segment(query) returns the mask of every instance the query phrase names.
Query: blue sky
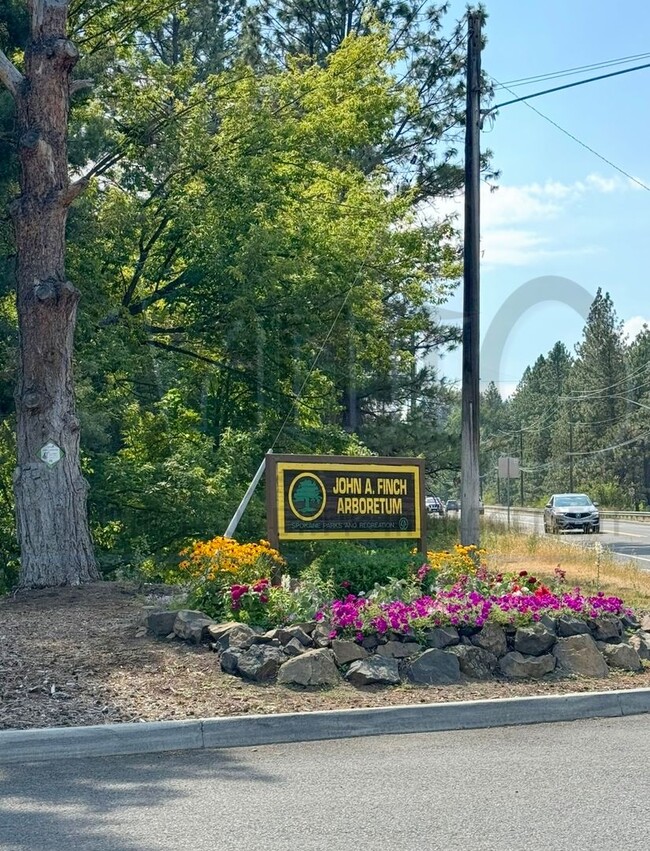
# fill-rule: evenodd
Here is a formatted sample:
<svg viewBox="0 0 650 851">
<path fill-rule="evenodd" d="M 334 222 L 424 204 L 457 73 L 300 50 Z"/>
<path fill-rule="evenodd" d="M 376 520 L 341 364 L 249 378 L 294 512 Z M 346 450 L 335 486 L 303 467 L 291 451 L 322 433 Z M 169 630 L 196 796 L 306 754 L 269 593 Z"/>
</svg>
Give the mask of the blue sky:
<svg viewBox="0 0 650 851">
<path fill-rule="evenodd" d="M 509 295 L 532 279 L 544 276 L 564 276 L 594 294 L 599 286 L 611 293 L 618 315 L 632 334 L 650 314 L 650 298 L 646 297 L 650 226 L 650 194 L 521 104 L 504 107 L 491 125 L 486 122 L 482 145 L 492 151 L 494 167 L 501 171 L 498 191 L 490 193 L 486 185 L 482 200 L 482 336 Z M 650 51 L 650 4 L 645 0 L 623 0 L 617 7 L 599 0 L 486 0 L 488 42 L 483 55 L 483 69 L 502 82 Z M 650 187 L 650 68 L 535 99 L 530 104 L 618 166 Z M 482 374 L 482 381 L 497 380 L 503 393 L 511 393 L 524 368 L 561 338 L 572 350 L 581 335 L 584 320 L 568 303 L 544 301 L 544 281 L 536 285 L 540 301 L 514 322 L 497 373 Z M 459 359 L 455 354 L 443 360 L 441 370 L 454 379 L 459 376 Z M 580 78 L 571 78 L 514 89 L 517 96 Z M 462 208 L 462 198 L 440 207 L 446 212 Z M 451 15 L 461 16 L 466 3 L 452 2 Z M 462 308 L 460 292 L 447 306 L 454 311 Z M 513 95 L 500 91 L 496 100 L 507 100 Z M 565 301 L 572 302 L 568 287 Z"/>
</svg>

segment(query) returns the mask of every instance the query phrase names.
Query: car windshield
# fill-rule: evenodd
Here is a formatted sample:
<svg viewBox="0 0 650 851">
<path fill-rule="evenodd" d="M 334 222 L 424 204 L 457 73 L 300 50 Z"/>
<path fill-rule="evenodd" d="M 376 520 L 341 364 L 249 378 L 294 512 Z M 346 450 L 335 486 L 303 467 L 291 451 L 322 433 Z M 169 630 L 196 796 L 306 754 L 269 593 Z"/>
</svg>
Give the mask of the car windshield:
<svg viewBox="0 0 650 851">
<path fill-rule="evenodd" d="M 555 499 L 555 507 L 581 506 L 591 506 L 591 501 L 585 494 L 579 494 L 575 495 L 567 495 L 557 496 Z"/>
</svg>

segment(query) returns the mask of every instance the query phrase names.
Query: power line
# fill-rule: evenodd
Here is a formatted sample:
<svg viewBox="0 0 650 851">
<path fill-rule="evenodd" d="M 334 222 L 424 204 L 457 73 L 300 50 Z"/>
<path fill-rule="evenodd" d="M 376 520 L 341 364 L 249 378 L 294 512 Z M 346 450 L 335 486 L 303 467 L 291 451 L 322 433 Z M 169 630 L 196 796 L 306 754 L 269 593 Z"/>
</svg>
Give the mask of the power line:
<svg viewBox="0 0 650 851">
<path fill-rule="evenodd" d="M 495 111 L 502 107 L 552 93 L 583 85 L 589 83 L 633 72 L 639 70 L 650 68 L 650 62 L 645 64 L 621 70 L 575 82 L 566 84 L 541 91 L 514 98 L 514 99 L 497 104 L 484 112 L 490 113 Z M 504 88 L 514 94 L 505 84 L 499 84 Z"/>
<path fill-rule="evenodd" d="M 558 71 L 545 73 L 531 76 L 513 79 L 499 85 L 498 88 L 505 88 L 509 86 L 518 87 L 552 79 L 556 79 L 577 74 L 628 63 L 628 62 L 641 60 L 650 57 L 650 53 L 642 53 L 619 58 L 566 69 Z"/>
<path fill-rule="evenodd" d="M 521 102 L 526 106 L 561 132 L 568 137 L 627 178 L 645 190 L 650 192 L 650 187 L 617 165 L 561 126 L 555 121 L 532 105 L 527 102 L 525 98 L 520 98 L 515 101 L 511 101 L 507 103 Z M 503 84 L 498 84 L 513 94 L 516 94 Z M 493 81 L 499 83 L 494 77 Z"/>
</svg>

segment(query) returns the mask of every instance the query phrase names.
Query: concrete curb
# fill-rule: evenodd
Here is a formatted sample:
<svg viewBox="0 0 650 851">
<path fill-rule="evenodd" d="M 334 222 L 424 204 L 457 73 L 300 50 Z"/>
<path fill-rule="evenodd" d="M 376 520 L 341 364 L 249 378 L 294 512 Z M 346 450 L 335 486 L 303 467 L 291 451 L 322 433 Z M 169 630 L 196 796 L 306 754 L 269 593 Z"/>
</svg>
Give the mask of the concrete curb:
<svg viewBox="0 0 650 851">
<path fill-rule="evenodd" d="M 642 689 L 444 703 L 270 715 L 241 716 L 181 721 L 118 724 L 81 727 L 0 731 L 0 763 L 29 762 L 68 758 L 154 753 L 169 751 L 240 747 L 364 736 L 460 730 L 622 716 L 650 713 L 650 688 Z"/>
</svg>

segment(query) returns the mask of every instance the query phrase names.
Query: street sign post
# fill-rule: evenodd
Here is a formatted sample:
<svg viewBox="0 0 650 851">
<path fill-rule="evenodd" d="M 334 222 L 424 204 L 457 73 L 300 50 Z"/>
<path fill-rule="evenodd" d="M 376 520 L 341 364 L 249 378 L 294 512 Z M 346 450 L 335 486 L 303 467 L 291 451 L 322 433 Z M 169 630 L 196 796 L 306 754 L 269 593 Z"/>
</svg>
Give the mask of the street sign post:
<svg viewBox="0 0 650 851">
<path fill-rule="evenodd" d="M 507 525 L 509 530 L 511 525 L 510 514 L 510 480 L 519 478 L 520 474 L 520 459 L 517 457 L 501 456 L 498 460 L 498 473 L 499 479 L 506 479 L 507 503 Z"/>
</svg>

